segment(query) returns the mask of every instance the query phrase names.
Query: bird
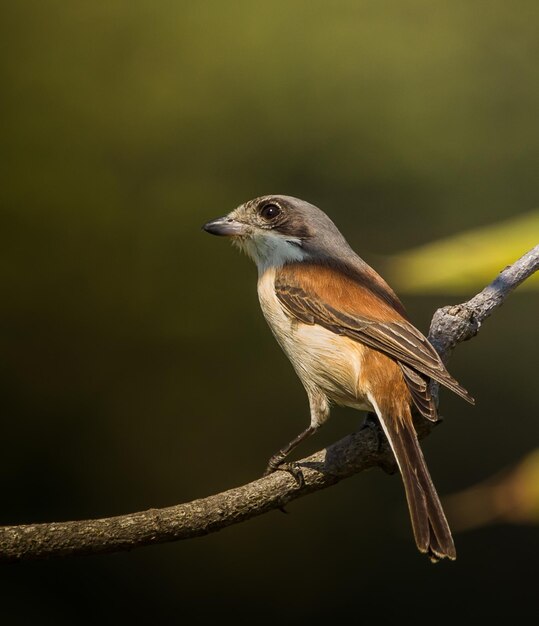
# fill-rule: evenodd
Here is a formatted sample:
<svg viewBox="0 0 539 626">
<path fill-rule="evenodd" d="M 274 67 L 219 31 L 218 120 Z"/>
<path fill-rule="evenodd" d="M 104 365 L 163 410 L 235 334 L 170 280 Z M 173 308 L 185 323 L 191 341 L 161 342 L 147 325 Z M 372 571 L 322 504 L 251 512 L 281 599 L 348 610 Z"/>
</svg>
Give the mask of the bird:
<svg viewBox="0 0 539 626">
<path fill-rule="evenodd" d="M 450 528 L 420 447 L 412 416 L 413 407 L 427 420 L 438 422 L 437 406 L 431 392 L 431 381 L 436 381 L 472 404 L 475 400 L 449 373 L 432 344 L 408 319 L 404 306 L 387 282 L 353 250 L 329 216 L 319 208 L 301 199 L 284 195 L 265 195 L 244 203 L 225 216 L 210 221 L 202 227 L 208 233 L 229 238 L 255 262 L 258 270 L 258 295 L 263 314 L 275 338 L 289 359 L 307 393 L 310 410 L 310 425 L 269 459 L 265 475 L 280 469 L 291 469 L 284 461 L 298 445 L 313 434 L 327 421 L 332 404 L 349 407 L 375 414 L 392 450 L 403 481 L 415 541 L 420 552 L 427 554 L 433 562 L 457 557 Z"/>
</svg>

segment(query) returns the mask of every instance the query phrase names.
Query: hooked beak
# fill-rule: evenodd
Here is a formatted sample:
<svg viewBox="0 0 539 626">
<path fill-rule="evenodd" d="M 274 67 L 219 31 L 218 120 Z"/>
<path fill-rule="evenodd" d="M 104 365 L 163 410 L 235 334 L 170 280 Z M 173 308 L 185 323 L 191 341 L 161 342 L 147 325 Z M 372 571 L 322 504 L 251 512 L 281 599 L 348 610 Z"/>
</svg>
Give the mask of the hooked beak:
<svg viewBox="0 0 539 626">
<path fill-rule="evenodd" d="M 245 227 L 246 225 L 227 216 L 225 216 L 213 220 L 207 223 L 202 227 L 204 231 L 214 235 L 231 237 L 245 235 Z"/>
</svg>

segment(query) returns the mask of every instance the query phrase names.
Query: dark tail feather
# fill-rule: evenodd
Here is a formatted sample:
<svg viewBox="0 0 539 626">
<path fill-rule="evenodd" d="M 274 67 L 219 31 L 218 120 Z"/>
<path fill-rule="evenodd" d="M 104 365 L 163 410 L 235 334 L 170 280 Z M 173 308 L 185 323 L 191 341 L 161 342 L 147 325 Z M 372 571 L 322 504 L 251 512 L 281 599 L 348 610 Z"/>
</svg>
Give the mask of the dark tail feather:
<svg viewBox="0 0 539 626">
<path fill-rule="evenodd" d="M 402 475 L 416 543 L 420 551 L 428 554 L 432 561 L 437 561 L 443 558 L 456 559 L 456 552 L 450 529 L 439 499 L 428 470 L 413 426 L 401 421 L 395 423 L 391 418 L 386 420 L 382 418 L 382 425 L 394 453 Z"/>
</svg>

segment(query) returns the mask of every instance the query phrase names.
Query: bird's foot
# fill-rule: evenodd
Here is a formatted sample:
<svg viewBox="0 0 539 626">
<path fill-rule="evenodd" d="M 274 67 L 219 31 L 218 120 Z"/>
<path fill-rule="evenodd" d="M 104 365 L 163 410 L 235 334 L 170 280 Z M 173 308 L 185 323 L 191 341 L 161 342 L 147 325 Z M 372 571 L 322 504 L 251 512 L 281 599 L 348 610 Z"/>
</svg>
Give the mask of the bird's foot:
<svg viewBox="0 0 539 626">
<path fill-rule="evenodd" d="M 280 455 L 278 454 L 270 458 L 268 465 L 263 475 L 263 476 L 267 476 L 277 471 L 284 471 L 290 473 L 300 488 L 304 486 L 305 482 L 303 472 L 297 463 L 285 463 Z"/>
</svg>

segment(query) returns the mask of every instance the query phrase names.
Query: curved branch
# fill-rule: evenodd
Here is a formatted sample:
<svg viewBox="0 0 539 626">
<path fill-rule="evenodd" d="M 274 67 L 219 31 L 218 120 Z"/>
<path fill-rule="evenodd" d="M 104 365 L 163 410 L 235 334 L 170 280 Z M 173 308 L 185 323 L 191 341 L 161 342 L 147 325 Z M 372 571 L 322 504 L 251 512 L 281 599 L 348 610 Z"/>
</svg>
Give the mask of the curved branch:
<svg viewBox="0 0 539 626">
<path fill-rule="evenodd" d="M 444 361 L 447 361 L 456 345 L 474 337 L 478 332 L 482 324 L 496 309 L 500 307 L 512 291 L 539 269 L 539 244 L 511 265 L 506 267 L 496 278 L 479 293 L 468 301 L 461 304 L 443 307 L 435 312 L 430 326 L 429 339 Z"/>
<path fill-rule="evenodd" d="M 328 448 L 300 461 L 306 483 L 300 488 L 288 472 L 278 472 L 245 485 L 202 499 L 162 509 L 155 509 L 103 519 L 0 527 L 0 561 L 13 561 L 60 556 L 106 553 L 153 544 L 190 538 L 207 534 L 284 506 L 294 499 L 334 484 L 343 478 L 391 460 L 391 455 L 384 445 L 379 451 L 376 429 L 365 428 L 345 438 Z"/>
<path fill-rule="evenodd" d="M 482 324 L 496 309 L 500 307 L 512 291 L 539 269 L 539 244 L 511 265 L 507 266 L 496 278 L 479 293 L 466 302 L 460 304 L 443 307 L 436 311 L 432 319 L 428 338 L 446 364 L 455 347 L 460 343 L 476 336 Z M 440 385 L 435 381 L 431 381 L 431 388 L 433 395 L 437 398 Z"/>
<path fill-rule="evenodd" d="M 306 482 L 300 487 L 288 473 L 280 472 L 245 485 L 202 499 L 162 509 L 156 509 L 103 519 L 0 527 L 0 561 L 14 561 L 73 555 L 105 553 L 204 535 L 283 506 L 292 500 L 330 486 L 347 477 L 372 467 L 394 468 L 393 457 L 384 440 L 378 438 L 378 430 L 364 427 L 322 451 L 300 461 Z M 451 352 L 457 344 L 476 335 L 482 323 L 507 297 L 518 285 L 539 269 L 539 245 L 503 271 L 497 278 L 481 292 L 465 303 L 439 309 L 433 317 L 429 338 L 445 361 Z"/>
</svg>

